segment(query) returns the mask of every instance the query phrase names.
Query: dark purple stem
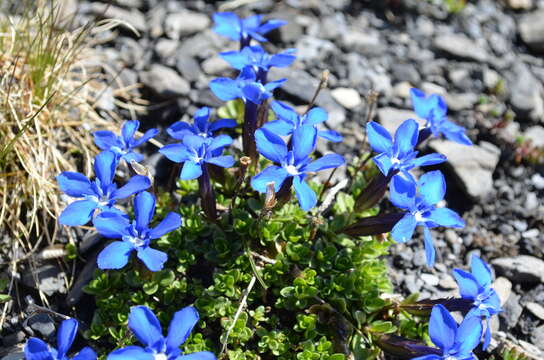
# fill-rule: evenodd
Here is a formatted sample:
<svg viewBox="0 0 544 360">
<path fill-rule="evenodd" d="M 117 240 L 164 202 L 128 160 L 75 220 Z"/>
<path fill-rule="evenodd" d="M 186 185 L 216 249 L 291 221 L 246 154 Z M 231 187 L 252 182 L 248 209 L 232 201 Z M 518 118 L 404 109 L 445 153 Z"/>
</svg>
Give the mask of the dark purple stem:
<svg viewBox="0 0 544 360">
<path fill-rule="evenodd" d="M 198 178 L 202 207 L 206 215 L 211 221 L 216 222 L 217 218 L 216 200 L 211 181 L 208 169 L 208 166 L 205 162 L 202 166 L 202 175 Z"/>
<path fill-rule="evenodd" d="M 256 146 L 255 139 L 255 132 L 257 128 L 258 105 L 248 100 L 247 100 L 245 104 L 245 108 L 243 129 L 242 138 L 243 146 L 243 150 L 245 155 L 251 158 L 252 162 L 256 162 L 257 158 Z"/>
</svg>

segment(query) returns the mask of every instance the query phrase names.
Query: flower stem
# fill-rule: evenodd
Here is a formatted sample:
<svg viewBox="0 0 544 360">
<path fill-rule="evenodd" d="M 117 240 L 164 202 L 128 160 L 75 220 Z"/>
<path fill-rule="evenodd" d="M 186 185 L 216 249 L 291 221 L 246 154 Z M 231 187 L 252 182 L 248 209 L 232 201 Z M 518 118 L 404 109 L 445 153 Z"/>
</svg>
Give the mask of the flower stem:
<svg viewBox="0 0 544 360">
<path fill-rule="evenodd" d="M 204 163 L 202 166 L 202 175 L 198 178 L 200 194 L 202 203 L 202 207 L 206 215 L 212 222 L 216 222 L 217 218 L 217 214 L 216 201 L 215 194 L 212 186 L 208 169 L 208 165 Z"/>
</svg>

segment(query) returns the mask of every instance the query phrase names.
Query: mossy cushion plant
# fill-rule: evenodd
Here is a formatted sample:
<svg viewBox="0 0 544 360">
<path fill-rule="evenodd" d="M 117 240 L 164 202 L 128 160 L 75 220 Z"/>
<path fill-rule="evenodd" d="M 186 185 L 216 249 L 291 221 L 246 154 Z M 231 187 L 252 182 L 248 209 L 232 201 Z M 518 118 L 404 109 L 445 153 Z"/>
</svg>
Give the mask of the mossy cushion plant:
<svg viewBox="0 0 544 360">
<path fill-rule="evenodd" d="M 484 335 L 486 347 L 490 339 L 489 324 L 481 321 L 501 311 L 487 265 L 477 257 L 472 260 L 472 273 L 454 270 L 463 297 L 417 301 L 417 293 L 404 300 L 393 297 L 385 259 L 390 245 L 412 239 L 416 226 L 423 226 L 428 266 L 434 266 L 435 254 L 430 231 L 436 226 L 463 227 L 465 222 L 452 210 L 435 205 L 445 197 L 445 179 L 439 171 L 428 172 L 417 179 L 409 172 L 412 168 L 444 162 L 446 158 L 438 153 L 418 157 L 417 146 L 428 137 L 444 134 L 448 139 L 471 145 L 463 129 L 447 120 L 444 100 L 437 95 L 427 96 L 415 88 L 412 93 L 415 112 L 428 123 L 421 129 L 415 120 L 406 120 L 392 136 L 376 122 L 367 123 L 367 134 L 373 153 L 367 151 L 348 165 L 340 154 L 315 155 L 317 141 L 343 141 L 339 133 L 323 128 L 328 113 L 310 103 L 302 115 L 284 103 L 272 101 L 273 91 L 286 80 L 267 81 L 270 66 L 288 66 L 295 59 L 293 50 L 270 56 L 258 45 L 251 45 L 252 40 L 265 41 L 264 34 L 285 23 L 273 20 L 263 23 L 260 15 L 243 20 L 231 13 L 215 14 L 216 32 L 240 41 L 241 51 L 222 54 L 240 72 L 236 79 L 220 78 L 209 83 L 214 94 L 230 103 L 218 112 L 231 114 L 236 119 L 221 119 L 211 122 L 211 109 L 203 108 L 196 112 L 194 124 L 176 122 L 167 131 L 177 141 L 158 150 L 171 160 L 183 164 L 175 195 L 151 186 L 138 175 L 119 188 L 113 180 L 118 162 L 129 162 L 136 169 L 141 156 L 123 156 L 157 132 L 149 133 L 139 140 L 123 132 L 135 123 L 126 124 L 122 134 L 133 144 L 123 150 L 118 136 L 101 132 L 95 137 L 103 152 L 95 160 L 96 181 L 91 183 L 84 176 L 64 173 L 58 176 L 62 191 L 92 205 L 75 212 L 77 201 L 67 207 L 64 223 L 70 225 L 87 218 L 104 238 L 104 249 L 98 258 L 99 270 L 85 291 L 95 297 L 97 308 L 86 336 L 101 358 L 118 359 L 281 359 L 314 360 L 375 359 L 384 351 L 403 358 L 463 360 L 475 358 L 472 352 Z M 311 177 L 318 171 L 331 171 L 345 165 L 349 176 L 335 184 L 314 182 Z M 389 188 L 391 202 L 402 211 L 381 214 L 377 205 Z M 133 214 L 127 215 L 114 201 L 135 194 Z M 242 152 L 230 147 L 238 132 L 237 121 L 241 122 Z M 456 323 L 449 311 L 460 311 L 467 315 L 461 324 Z M 171 323 L 166 338 L 160 324 Z M 33 354 L 35 340 L 27 345 L 27 354 Z"/>
</svg>

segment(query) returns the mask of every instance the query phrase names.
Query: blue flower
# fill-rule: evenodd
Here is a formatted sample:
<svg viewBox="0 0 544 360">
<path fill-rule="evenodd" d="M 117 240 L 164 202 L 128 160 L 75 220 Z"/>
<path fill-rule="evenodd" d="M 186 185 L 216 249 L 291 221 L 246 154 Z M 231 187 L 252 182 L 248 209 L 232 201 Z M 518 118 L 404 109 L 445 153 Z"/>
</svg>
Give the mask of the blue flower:
<svg viewBox="0 0 544 360">
<path fill-rule="evenodd" d="M 76 226 L 85 224 L 90 221 L 96 209 L 104 211 L 118 211 L 113 206 L 117 200 L 125 198 L 133 194 L 144 190 L 150 187 L 151 183 L 147 177 L 139 175 L 134 176 L 123 186 L 119 188 L 113 181 L 117 164 L 117 157 L 112 151 L 104 151 L 97 155 L 95 159 L 94 166 L 96 177 L 92 182 L 81 173 L 71 172 L 63 172 L 56 178 L 60 188 L 63 192 L 72 197 L 85 199 L 75 201 L 66 207 L 59 217 L 59 222 L 64 225 Z"/>
<path fill-rule="evenodd" d="M 240 40 L 249 45 L 249 40 L 252 38 L 258 41 L 265 42 L 268 40 L 262 36 L 272 30 L 287 24 L 287 21 L 275 20 L 269 20 L 262 24 L 262 15 L 256 15 L 243 19 L 239 18 L 235 13 L 229 12 L 222 12 L 213 14 L 215 25 L 213 29 L 216 33 L 236 41 Z"/>
<path fill-rule="evenodd" d="M 97 231 L 102 235 L 109 238 L 123 240 L 113 242 L 103 249 L 98 256 L 97 262 L 100 269 L 119 269 L 123 267 L 127 264 L 131 252 L 136 251 L 139 259 L 152 271 L 158 271 L 162 269 L 164 263 L 167 259 L 167 254 L 149 247 L 151 240 L 157 239 L 170 232 L 180 227 L 182 222 L 180 215 L 172 212 L 168 213 L 164 219 L 154 228 L 149 228 L 149 224 L 153 217 L 155 210 L 155 197 L 151 194 L 147 192 L 141 192 L 134 198 L 134 206 L 135 220 L 131 222 L 124 216 L 117 213 L 108 212 L 104 212 L 98 215 L 94 221 L 94 225 Z"/>
<path fill-rule="evenodd" d="M 57 343 L 58 349 L 50 347 L 44 342 L 37 338 L 31 337 L 27 342 L 24 349 L 25 357 L 28 360 L 68 360 L 67 352 L 68 352 L 77 334 L 78 323 L 77 320 L 71 318 L 63 321 L 60 326 L 57 332 Z M 89 347 L 85 347 L 76 355 L 71 359 L 76 360 L 95 360 L 97 357 L 96 353 Z"/>
<path fill-rule="evenodd" d="M 417 144 L 419 135 L 417 121 L 410 119 L 402 123 L 396 131 L 394 141 L 388 131 L 376 122 L 369 122 L 367 125 L 367 132 L 368 140 L 373 150 L 379 155 L 372 158 L 384 176 L 389 176 L 393 171 L 399 172 L 402 177 L 409 180 L 414 181 L 412 176 L 408 171 L 416 167 L 439 164 L 447 160 L 443 154 L 433 153 L 417 158 L 418 151 L 413 150 Z"/>
<path fill-rule="evenodd" d="M 240 98 L 245 102 L 249 101 L 255 104 L 260 104 L 265 100 L 272 96 L 272 91 L 282 85 L 287 79 L 282 79 L 275 81 L 269 82 L 264 85 L 257 81 L 257 77 L 252 67 L 248 66 L 243 68 L 243 69 L 235 80 L 228 78 L 217 78 L 211 81 L 209 85 L 211 90 L 217 97 L 223 101 L 228 101 Z"/>
<path fill-rule="evenodd" d="M 433 307 L 429 323 L 429 335 L 433 343 L 442 350 L 442 355 L 432 354 L 416 357 L 411 360 L 478 360 L 473 353 L 474 348 L 479 344 L 482 333 L 482 326 L 481 321 L 473 317 L 465 318 L 458 327 L 454 318 L 443 305 L 437 305 Z"/>
<path fill-rule="evenodd" d="M 242 70 L 247 66 L 253 67 L 253 69 L 257 74 L 259 70 L 267 72 L 272 67 L 286 67 L 292 64 L 296 60 L 295 49 L 288 49 L 281 53 L 272 55 L 268 54 L 261 46 L 257 45 L 245 47 L 240 51 L 232 51 L 220 53 L 220 56 L 231 65 L 234 69 Z"/>
<path fill-rule="evenodd" d="M 292 140 L 293 150 L 289 151 L 284 141 L 277 135 L 267 130 L 262 128 L 256 131 L 255 136 L 258 151 L 266 158 L 279 165 L 270 166 L 252 178 L 251 184 L 254 189 L 262 193 L 266 192 L 268 183 L 274 182 L 275 189 L 276 193 L 287 178 L 292 178 L 295 191 L 300 205 L 303 210 L 307 211 L 316 205 L 317 198 L 315 193 L 306 182 L 305 179 L 308 174 L 326 169 L 333 168 L 343 165 L 345 161 L 343 157 L 337 154 L 328 154 L 314 161 L 309 156 L 315 148 L 317 135 L 317 131 L 313 126 L 307 125 L 303 125 L 294 131 Z"/>
<path fill-rule="evenodd" d="M 461 228 L 465 226 L 463 219 L 453 210 L 446 208 L 438 208 L 434 205 L 442 200 L 445 194 L 446 186 L 444 177 L 440 171 L 433 171 L 423 175 L 417 183 L 406 181 L 397 177 L 393 177 L 390 189 L 390 200 L 395 206 L 408 211 L 396 225 L 392 229 L 391 234 L 393 239 L 398 242 L 405 242 L 411 239 L 416 226 L 424 226 L 424 239 L 427 262 L 428 266 L 433 266 L 435 259 L 435 252 L 431 235 L 429 228 L 443 226 Z"/>
<path fill-rule="evenodd" d="M 272 101 L 271 107 L 279 119 L 268 122 L 263 125 L 263 128 L 278 135 L 285 136 L 292 134 L 294 130 L 304 125 L 310 125 L 316 128 L 318 124 L 325 122 L 328 118 L 328 115 L 326 111 L 319 107 L 315 107 L 303 115 L 299 115 L 293 108 L 283 103 L 276 101 Z M 317 135 L 327 140 L 334 142 L 339 142 L 343 140 L 343 137 L 338 132 L 331 130 L 318 130 Z"/>
<path fill-rule="evenodd" d="M 491 334 L 489 320 L 492 315 L 495 315 L 502 311 L 500 304 L 500 300 L 495 290 L 491 288 L 492 278 L 491 272 L 487 264 L 477 256 L 473 254 L 471 265 L 471 274 L 460 269 L 454 269 L 453 274 L 457 281 L 459 286 L 461 297 L 465 299 L 469 299 L 473 301 L 472 308 L 467 315 L 467 317 L 473 316 L 486 319 L 487 325 L 485 332 L 483 350 L 487 348 L 491 339 Z"/>
<path fill-rule="evenodd" d="M 182 355 L 179 347 L 186 341 L 199 319 L 198 311 L 193 307 L 186 307 L 175 313 L 168 329 L 168 334 L 164 338 L 159 320 L 151 310 L 145 306 L 136 306 L 131 309 L 128 321 L 128 326 L 137 338 L 145 347 L 133 346 L 128 346 L 114 351 L 108 355 L 107 360 L 207 360 L 215 360 L 216 358 L 213 353 L 205 351 Z"/>
<path fill-rule="evenodd" d="M 203 171 L 202 166 L 207 163 L 226 168 L 230 167 L 234 165 L 234 160 L 232 156 L 228 155 L 221 156 L 220 154 L 224 148 L 232 143 L 232 138 L 227 135 L 220 135 L 214 138 L 210 141 L 203 137 L 194 135 L 186 135 L 183 139 L 183 143 L 171 144 L 162 147 L 159 151 L 172 161 L 179 163 L 185 163 L 179 177 L 183 180 L 189 180 L 197 178 L 201 176 Z"/>
<path fill-rule="evenodd" d="M 103 130 L 94 132 L 94 140 L 96 145 L 102 150 L 108 150 L 113 152 L 120 158 L 129 163 L 133 160 L 139 162 L 144 159 L 142 155 L 133 151 L 134 148 L 139 146 L 158 134 L 158 129 L 149 129 L 144 135 L 138 139 L 133 138 L 140 124 L 138 120 L 126 121 L 122 128 L 122 136 L 119 136 L 110 131 Z"/>
<path fill-rule="evenodd" d="M 440 96 L 436 94 L 426 96 L 424 92 L 413 87 L 410 91 L 414 110 L 419 117 L 426 120 L 427 122 L 426 126 L 430 129 L 433 135 L 437 137 L 442 134 L 449 140 L 465 145 L 472 145 L 472 143 L 465 133 L 465 128 L 455 124 L 447 119 L 447 106 L 445 100 Z"/>
<path fill-rule="evenodd" d="M 197 135 L 204 138 L 208 138 L 210 142 L 214 132 L 223 128 L 234 128 L 237 124 L 234 119 L 220 119 L 210 123 L 209 119 L 211 112 L 210 108 L 204 107 L 195 112 L 194 117 L 194 124 L 191 124 L 181 121 L 176 122 L 167 129 L 168 134 L 175 139 L 182 140 L 185 135 Z"/>
</svg>

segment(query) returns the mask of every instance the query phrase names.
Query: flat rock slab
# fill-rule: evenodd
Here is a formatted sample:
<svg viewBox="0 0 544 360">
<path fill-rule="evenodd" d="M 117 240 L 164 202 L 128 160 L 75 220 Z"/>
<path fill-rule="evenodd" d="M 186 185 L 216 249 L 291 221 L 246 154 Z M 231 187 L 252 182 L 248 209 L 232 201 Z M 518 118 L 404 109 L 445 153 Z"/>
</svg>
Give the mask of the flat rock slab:
<svg viewBox="0 0 544 360">
<path fill-rule="evenodd" d="M 541 9 L 526 15 L 522 17 L 519 22 L 518 29 L 522 40 L 530 47 L 534 50 L 542 52 L 544 51 L 544 9 Z"/>
<path fill-rule="evenodd" d="M 471 60 L 479 62 L 486 62 L 489 58 L 487 51 L 473 40 L 463 35 L 456 34 L 438 35 L 433 41 L 433 46 L 438 50 L 446 53 L 454 57 L 462 59 Z"/>
<path fill-rule="evenodd" d="M 174 70 L 162 65 L 157 64 L 153 64 L 149 71 L 140 73 L 140 78 L 143 84 L 160 96 L 167 98 L 181 96 L 189 94 L 190 88 L 190 84 Z"/>
<path fill-rule="evenodd" d="M 462 187 L 469 196 L 475 199 L 483 198 L 491 193 L 493 186 L 493 180 L 492 175 L 498 163 L 500 155 L 500 150 L 495 145 L 486 142 L 482 142 L 478 145 L 468 146 L 445 140 L 433 140 L 428 144 L 433 150 L 444 155 L 448 158 L 448 162 L 452 167 Z"/>
<path fill-rule="evenodd" d="M 525 255 L 520 255 L 515 257 L 507 257 L 494 259 L 491 263 L 495 268 L 498 273 L 503 275 L 509 279 L 514 283 L 529 284 L 536 284 L 544 282 L 544 261 L 536 257 Z"/>
<path fill-rule="evenodd" d="M 377 113 L 379 122 L 389 133 L 393 135 L 399 126 L 405 121 L 409 119 L 415 119 L 422 128 L 425 124 L 425 120 L 419 119 L 413 111 L 405 110 L 389 107 L 379 108 Z"/>
</svg>

